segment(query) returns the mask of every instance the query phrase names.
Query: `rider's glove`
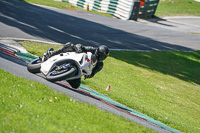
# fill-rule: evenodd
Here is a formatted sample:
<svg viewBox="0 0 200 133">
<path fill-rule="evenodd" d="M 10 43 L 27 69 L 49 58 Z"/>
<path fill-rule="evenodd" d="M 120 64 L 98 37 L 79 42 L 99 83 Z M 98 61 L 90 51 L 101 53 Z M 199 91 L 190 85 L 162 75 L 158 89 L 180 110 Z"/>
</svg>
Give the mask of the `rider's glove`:
<svg viewBox="0 0 200 133">
<path fill-rule="evenodd" d="M 82 53 L 83 52 L 83 48 L 82 44 L 76 44 L 74 47 L 75 51 L 78 53 Z"/>
<path fill-rule="evenodd" d="M 90 75 L 88 75 L 86 76 L 85 74 L 84 79 L 85 80 L 88 78 L 90 78 Z"/>
</svg>

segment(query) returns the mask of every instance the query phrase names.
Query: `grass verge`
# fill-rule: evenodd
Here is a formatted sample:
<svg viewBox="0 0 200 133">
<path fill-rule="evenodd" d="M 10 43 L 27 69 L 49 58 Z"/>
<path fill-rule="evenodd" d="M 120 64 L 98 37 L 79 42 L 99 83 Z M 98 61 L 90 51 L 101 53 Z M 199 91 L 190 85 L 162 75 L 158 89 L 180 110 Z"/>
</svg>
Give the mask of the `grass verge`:
<svg viewBox="0 0 200 133">
<path fill-rule="evenodd" d="M 193 0 L 160 0 L 157 8 L 156 13 L 155 15 L 159 17 L 165 16 L 169 16 L 169 15 L 171 16 L 176 15 L 174 16 L 181 15 L 187 15 L 200 16 L 200 2 L 197 2 Z"/>
<path fill-rule="evenodd" d="M 123 118 L 107 112 L 101 110 L 91 105 L 77 101 L 63 94 L 56 92 L 52 90 L 46 86 L 38 82 L 31 81 L 24 78 L 20 78 L 11 74 L 0 69 L 0 84 L 1 82 L 0 91 L 0 106 L 1 110 L 0 115 L 0 132 L 4 133 L 9 132 L 21 133 L 24 132 L 40 132 L 44 133 L 46 132 L 51 133 L 60 132 L 75 133 L 86 132 L 84 133 L 93 132 L 120 132 L 155 132 L 142 126 L 134 123 Z"/>
<path fill-rule="evenodd" d="M 111 51 L 109 56 L 105 61 L 103 70 L 95 75 L 93 79 L 82 80 L 82 83 L 100 92 L 109 96 L 113 99 L 127 106 L 145 114 L 166 124 L 173 128 L 177 129 L 184 132 L 200 132 L 200 120 L 200 72 L 200 51 L 190 52 L 166 51 L 143 52 Z M 45 45 L 43 44 L 30 42 L 21 42 L 27 49 L 29 52 L 33 51 L 37 54 L 38 49 L 42 50 L 41 49 L 41 45 Z M 105 91 L 109 83 L 111 86 L 111 91 L 109 92 Z M 34 46 L 35 50 L 29 50 L 29 46 Z M 53 47 L 53 45 L 49 45 L 49 47 Z M 44 48 L 43 52 L 47 50 Z"/>
</svg>

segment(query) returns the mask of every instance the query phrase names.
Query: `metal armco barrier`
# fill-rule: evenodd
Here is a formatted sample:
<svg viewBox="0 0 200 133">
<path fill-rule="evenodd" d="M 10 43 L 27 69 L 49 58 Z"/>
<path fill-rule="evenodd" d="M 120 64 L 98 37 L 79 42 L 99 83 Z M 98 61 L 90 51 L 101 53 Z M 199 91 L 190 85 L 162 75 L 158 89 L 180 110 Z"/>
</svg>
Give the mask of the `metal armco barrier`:
<svg viewBox="0 0 200 133">
<path fill-rule="evenodd" d="M 136 13 L 133 13 L 134 5 L 137 0 L 119 0 L 62 0 L 63 2 L 67 2 L 72 4 L 72 5 L 81 7 L 85 9 L 87 9 L 89 6 L 89 10 L 94 10 L 105 13 L 108 13 L 117 17 L 124 20 L 129 20 L 131 18 L 135 18 L 131 16 Z"/>
<path fill-rule="evenodd" d="M 139 18 L 145 18 L 154 16 L 155 12 L 159 2 L 159 0 L 147 0 L 143 3 L 145 4 L 141 7 L 139 14 Z"/>
</svg>

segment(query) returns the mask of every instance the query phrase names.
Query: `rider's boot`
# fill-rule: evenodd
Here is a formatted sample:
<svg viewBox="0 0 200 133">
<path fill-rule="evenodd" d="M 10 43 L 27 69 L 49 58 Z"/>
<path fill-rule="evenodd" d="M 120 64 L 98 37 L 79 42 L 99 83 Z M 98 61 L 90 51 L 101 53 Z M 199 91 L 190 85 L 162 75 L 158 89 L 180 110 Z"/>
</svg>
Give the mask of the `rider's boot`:
<svg viewBox="0 0 200 133">
<path fill-rule="evenodd" d="M 49 48 L 43 55 L 40 59 L 42 60 L 40 61 L 45 61 L 52 56 L 52 53 L 54 49 L 53 48 Z"/>
</svg>

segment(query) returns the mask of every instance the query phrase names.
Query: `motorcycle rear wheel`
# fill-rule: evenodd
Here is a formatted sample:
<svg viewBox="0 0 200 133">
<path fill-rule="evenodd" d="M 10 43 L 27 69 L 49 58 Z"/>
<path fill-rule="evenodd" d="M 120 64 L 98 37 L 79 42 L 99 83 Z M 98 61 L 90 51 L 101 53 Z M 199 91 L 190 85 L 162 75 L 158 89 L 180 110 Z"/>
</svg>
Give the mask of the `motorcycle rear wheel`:
<svg viewBox="0 0 200 133">
<path fill-rule="evenodd" d="M 38 58 L 36 59 L 35 59 L 28 64 L 27 66 L 27 70 L 32 73 L 39 73 L 40 71 L 42 61 Z"/>
<path fill-rule="evenodd" d="M 76 88 L 75 89 L 79 87 L 81 83 L 81 78 L 77 78 L 79 79 L 70 80 L 66 81 L 71 85 L 72 88 Z"/>
</svg>

